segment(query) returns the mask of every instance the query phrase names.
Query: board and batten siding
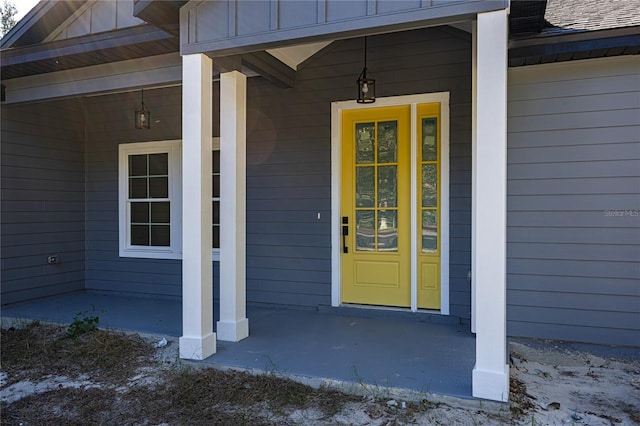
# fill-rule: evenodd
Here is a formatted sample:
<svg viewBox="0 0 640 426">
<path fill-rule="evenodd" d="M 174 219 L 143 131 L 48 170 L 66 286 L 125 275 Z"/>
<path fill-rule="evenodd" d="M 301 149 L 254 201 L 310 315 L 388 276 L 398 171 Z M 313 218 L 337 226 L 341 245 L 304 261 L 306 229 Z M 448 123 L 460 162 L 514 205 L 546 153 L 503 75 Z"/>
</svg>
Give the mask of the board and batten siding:
<svg viewBox="0 0 640 426">
<path fill-rule="evenodd" d="M 65 293 L 84 289 L 85 256 L 84 223 L 84 114 L 75 101 L 58 101 L 27 105 L 2 105 L 1 110 L 1 232 L 1 303 L 6 304 Z M 58 264 L 48 264 L 48 256 L 57 256 Z"/>
<path fill-rule="evenodd" d="M 424 27 L 431 27 L 471 20 L 479 13 L 505 9 L 510 3 L 505 0 L 444 0 L 432 1 L 410 0 L 397 1 L 375 0 L 313 0 L 297 1 L 285 0 L 255 1 L 222 0 L 218 1 L 190 2 L 181 8 L 180 18 L 181 36 L 181 54 L 210 52 L 215 57 L 279 47 L 283 44 L 298 45 L 325 39 L 347 39 L 370 33 L 386 33 Z"/>
<path fill-rule="evenodd" d="M 640 345 L 640 57 L 632 56 L 568 62 L 510 69 L 508 76 L 508 224 L 507 229 L 508 335 L 627 345 Z"/>
</svg>

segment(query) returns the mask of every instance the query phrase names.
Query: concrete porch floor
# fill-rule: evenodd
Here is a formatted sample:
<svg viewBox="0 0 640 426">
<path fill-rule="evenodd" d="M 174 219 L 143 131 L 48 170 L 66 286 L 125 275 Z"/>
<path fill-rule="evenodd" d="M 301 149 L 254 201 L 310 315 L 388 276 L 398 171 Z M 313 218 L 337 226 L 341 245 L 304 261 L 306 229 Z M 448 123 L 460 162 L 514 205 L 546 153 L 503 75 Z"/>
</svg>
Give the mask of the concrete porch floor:
<svg viewBox="0 0 640 426">
<path fill-rule="evenodd" d="M 218 366 L 258 370 L 313 379 L 328 379 L 346 383 L 396 388 L 471 399 L 471 374 L 475 359 L 475 339 L 467 325 L 448 323 L 428 314 L 345 308 L 329 308 L 313 311 L 256 307 L 248 306 L 250 333 L 248 338 L 236 343 L 217 341 L 217 353 L 202 362 Z M 2 317 L 63 323 L 70 323 L 75 315 L 85 311 L 100 318 L 100 327 L 177 337 L 181 335 L 181 302 L 177 299 L 168 299 L 133 297 L 85 292 L 78 292 L 10 305 L 2 306 Z"/>
</svg>

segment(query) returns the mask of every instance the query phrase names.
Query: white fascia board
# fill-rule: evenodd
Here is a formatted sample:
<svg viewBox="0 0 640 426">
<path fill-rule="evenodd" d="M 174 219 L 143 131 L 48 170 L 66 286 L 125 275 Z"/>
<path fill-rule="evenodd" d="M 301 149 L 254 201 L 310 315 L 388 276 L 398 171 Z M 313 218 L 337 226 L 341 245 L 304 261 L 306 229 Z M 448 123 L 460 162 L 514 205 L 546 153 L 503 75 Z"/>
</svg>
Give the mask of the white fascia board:
<svg viewBox="0 0 640 426">
<path fill-rule="evenodd" d="M 24 77 L 2 81 L 6 86 L 6 104 L 45 100 L 65 97 L 103 94 L 133 90 L 140 87 L 176 85 L 181 84 L 182 76 L 182 61 L 178 52 L 160 55 L 56 72 Z"/>
</svg>

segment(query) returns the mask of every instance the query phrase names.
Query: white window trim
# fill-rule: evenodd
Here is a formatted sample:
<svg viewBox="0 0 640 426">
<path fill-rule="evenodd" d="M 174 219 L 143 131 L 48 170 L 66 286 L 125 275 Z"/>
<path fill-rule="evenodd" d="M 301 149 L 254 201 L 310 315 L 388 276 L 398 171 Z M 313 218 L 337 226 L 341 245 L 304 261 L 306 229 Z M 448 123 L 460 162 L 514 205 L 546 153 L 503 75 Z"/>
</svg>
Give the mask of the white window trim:
<svg viewBox="0 0 640 426">
<path fill-rule="evenodd" d="M 161 141 L 120 144 L 118 165 L 119 177 L 118 205 L 119 213 L 119 257 L 170 259 L 182 259 L 182 205 L 181 182 L 182 177 L 181 140 Z M 169 192 L 171 223 L 171 245 L 167 247 L 161 247 L 133 246 L 129 244 L 130 239 L 129 210 L 127 201 L 128 187 L 128 156 L 139 154 L 154 154 L 157 153 L 168 153 L 169 169 Z"/>
<path fill-rule="evenodd" d="M 177 259 L 182 259 L 182 196 L 181 181 L 182 177 L 181 160 L 182 145 L 181 140 L 171 140 L 165 141 L 119 144 L 119 257 Z M 128 174 L 128 166 L 127 155 L 158 153 L 169 152 L 170 193 L 171 207 L 171 238 L 172 244 L 169 248 L 155 247 L 132 246 L 128 244 L 130 228 L 128 221 L 129 213 L 127 208 Z M 220 262 L 220 248 L 212 248 L 212 261 Z M 212 150 L 220 150 L 220 138 L 215 136 L 212 140 Z M 172 177 L 172 172 L 177 175 Z"/>
</svg>

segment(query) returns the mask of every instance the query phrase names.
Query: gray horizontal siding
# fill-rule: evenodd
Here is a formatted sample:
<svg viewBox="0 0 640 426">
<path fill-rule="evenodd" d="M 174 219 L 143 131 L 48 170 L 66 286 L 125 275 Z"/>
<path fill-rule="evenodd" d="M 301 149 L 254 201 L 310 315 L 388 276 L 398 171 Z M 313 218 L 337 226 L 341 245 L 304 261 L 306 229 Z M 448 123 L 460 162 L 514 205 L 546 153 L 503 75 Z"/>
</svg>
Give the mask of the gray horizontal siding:
<svg viewBox="0 0 640 426">
<path fill-rule="evenodd" d="M 93 291 L 180 297 L 181 293 L 181 262 L 177 260 L 166 260 L 119 257 L 118 204 L 118 146 L 123 143 L 163 140 L 181 139 L 181 88 L 145 90 L 145 103 L 151 111 L 152 125 L 150 130 L 138 130 L 134 128 L 133 112 L 139 103 L 139 93 L 119 94 L 88 99 L 85 103 L 88 119 L 86 150 L 87 177 L 86 182 L 87 193 L 86 200 L 86 289 Z"/>
<path fill-rule="evenodd" d="M 640 193 L 640 61 L 637 57 L 616 58 L 513 69 L 509 71 L 507 272 L 508 276 L 508 332 L 512 335 L 617 344 L 638 345 L 640 340 Z"/>
<path fill-rule="evenodd" d="M 360 56 L 362 39 L 338 42 L 300 68 L 294 89 L 280 89 L 260 77 L 248 80 L 247 123 L 247 296 L 248 302 L 312 307 L 330 304 L 331 276 L 330 207 L 331 201 L 330 102 L 353 98 L 354 80 L 361 68 Z M 86 288 L 93 291 L 176 296 L 181 295 L 181 261 L 120 258 L 118 251 L 118 144 L 181 138 L 181 89 L 147 90 L 144 101 L 151 110 L 153 124 L 150 131 L 134 130 L 131 113 L 139 101 L 137 93 L 112 95 L 86 99 L 84 106 L 88 112 L 85 161 L 86 167 Z M 369 65 L 386 84 L 380 86 L 380 97 L 440 91 L 451 91 L 451 264 L 451 314 L 469 317 L 470 295 L 467 273 L 470 268 L 470 109 L 470 39 L 468 35 L 447 30 L 431 29 L 368 38 L 373 53 Z M 214 100 L 214 134 L 219 134 L 218 101 Z M 218 264 L 214 261 L 214 297 L 218 294 Z M 389 63 L 388 57 L 403 65 L 403 70 Z M 219 93 L 215 83 L 214 98 Z"/>
<path fill-rule="evenodd" d="M 250 79 L 248 88 L 247 185 L 247 296 L 250 302 L 305 306 L 330 305 L 331 277 L 330 209 L 331 205 L 330 102 L 353 98 L 356 78 L 362 67 L 362 39 L 352 39 L 336 43 L 303 65 L 297 72 L 295 88 L 280 89 L 261 79 Z M 368 67 L 380 83 L 377 92 L 377 96 L 392 96 L 443 91 L 451 91 L 451 223 L 450 284 L 451 314 L 469 318 L 470 304 L 470 286 L 466 276 L 470 268 L 471 136 L 471 69 L 470 36 L 437 28 L 372 37 L 368 38 L 369 51 Z"/>
<path fill-rule="evenodd" d="M 2 262 L 1 302 L 5 304 L 54 295 L 82 289 L 84 285 L 85 268 L 84 235 L 84 159 L 83 144 L 84 132 L 83 115 L 79 105 L 72 101 L 64 101 L 27 105 L 2 105 L 1 169 L 2 210 L 0 223 Z M 49 255 L 58 255 L 60 263 L 52 265 L 46 263 Z"/>
</svg>

